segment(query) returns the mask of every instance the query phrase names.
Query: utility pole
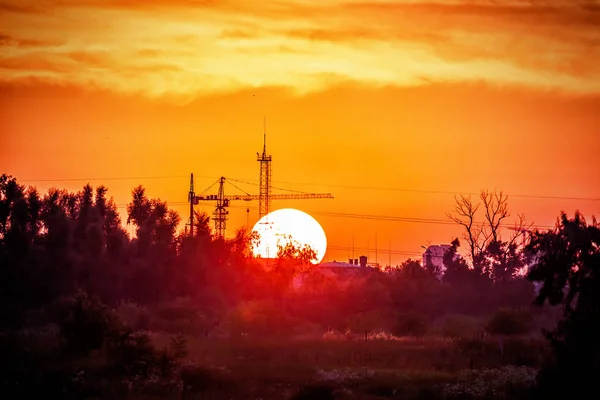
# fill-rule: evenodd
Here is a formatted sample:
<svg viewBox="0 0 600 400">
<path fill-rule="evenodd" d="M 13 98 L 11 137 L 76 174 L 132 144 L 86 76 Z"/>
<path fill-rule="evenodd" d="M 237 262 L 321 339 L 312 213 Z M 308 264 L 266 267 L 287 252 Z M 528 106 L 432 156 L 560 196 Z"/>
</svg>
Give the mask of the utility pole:
<svg viewBox="0 0 600 400">
<path fill-rule="evenodd" d="M 389 241 L 389 265 L 390 269 L 392 267 L 391 258 L 391 238 Z"/>
<path fill-rule="evenodd" d="M 197 202 L 194 189 L 194 180 L 193 173 L 191 173 L 190 180 L 190 187 L 188 196 L 188 200 L 190 204 L 189 215 L 190 237 L 194 237 L 194 205 L 198 203 Z"/>
<path fill-rule="evenodd" d="M 378 256 L 377 239 L 377 232 L 375 235 L 375 261 L 377 265 L 378 263 Z"/>
</svg>

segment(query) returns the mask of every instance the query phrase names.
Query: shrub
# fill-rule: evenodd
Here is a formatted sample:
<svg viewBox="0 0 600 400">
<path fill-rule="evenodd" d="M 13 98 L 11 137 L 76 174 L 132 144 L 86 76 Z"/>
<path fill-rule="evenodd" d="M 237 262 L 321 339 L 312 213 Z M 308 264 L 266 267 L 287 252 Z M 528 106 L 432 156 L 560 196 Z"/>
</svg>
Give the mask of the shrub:
<svg viewBox="0 0 600 400">
<path fill-rule="evenodd" d="M 150 319 L 150 325 L 149 329 L 174 333 L 205 333 L 211 326 L 210 322 L 205 316 L 201 314 L 198 306 L 186 298 L 181 298 L 173 301 L 162 303 L 155 308 L 153 318 Z"/>
<path fill-rule="evenodd" d="M 115 314 L 104 305 L 95 297 L 90 296 L 85 292 L 79 291 L 76 296 L 74 301 L 71 306 L 67 309 L 59 325 L 61 341 L 64 349 L 70 354 L 81 355 L 87 355 L 90 351 L 100 349 L 103 345 L 109 335 L 121 327 L 118 319 Z"/>
<path fill-rule="evenodd" d="M 198 315 L 198 307 L 186 298 L 181 298 L 176 300 L 160 304 L 155 311 L 156 316 L 162 319 L 171 321 L 180 320 L 194 320 Z"/>
<path fill-rule="evenodd" d="M 146 307 L 130 301 L 120 302 L 115 312 L 119 315 L 126 325 L 136 330 L 147 330 L 151 328 L 151 315 L 149 311 Z"/>
<path fill-rule="evenodd" d="M 267 301 L 251 301 L 242 303 L 230 312 L 225 322 L 225 328 L 232 334 L 239 335 L 241 334 L 253 336 L 268 336 L 287 335 L 292 334 L 299 324 L 281 309 L 271 302 Z"/>
<path fill-rule="evenodd" d="M 145 384 L 149 380 L 164 379 L 171 376 L 178 368 L 178 362 L 187 355 L 187 341 L 183 336 L 179 335 L 171 339 L 170 345 L 159 352 L 153 347 L 149 336 L 145 333 L 129 331 L 125 329 L 107 340 L 106 347 L 106 354 L 111 372 L 122 377 L 133 377 L 137 379 L 141 378 L 140 383 Z"/>
<path fill-rule="evenodd" d="M 516 335 L 525 334 L 530 331 L 533 320 L 531 312 L 525 309 L 517 309 L 501 308 L 495 312 L 489 321 L 486 327 L 487 332 L 493 335 Z"/>
<path fill-rule="evenodd" d="M 140 375 L 145 378 L 148 377 L 153 366 L 157 365 L 158 361 L 158 356 L 151 344 L 149 337 L 145 334 L 128 331 L 124 331 L 112 337 L 111 340 L 107 341 L 106 352 L 110 365 L 112 371 L 122 376 L 131 376 Z"/>
<path fill-rule="evenodd" d="M 479 336 L 483 329 L 482 325 L 476 318 L 464 315 L 456 314 L 446 316 L 443 321 L 440 330 L 441 335 L 445 337 L 455 338 L 470 337 L 474 337 Z"/>
<path fill-rule="evenodd" d="M 414 312 L 399 314 L 392 329 L 392 333 L 397 336 L 412 336 L 419 337 L 424 335 L 427 331 L 428 326 L 428 322 L 424 315 Z"/>
</svg>

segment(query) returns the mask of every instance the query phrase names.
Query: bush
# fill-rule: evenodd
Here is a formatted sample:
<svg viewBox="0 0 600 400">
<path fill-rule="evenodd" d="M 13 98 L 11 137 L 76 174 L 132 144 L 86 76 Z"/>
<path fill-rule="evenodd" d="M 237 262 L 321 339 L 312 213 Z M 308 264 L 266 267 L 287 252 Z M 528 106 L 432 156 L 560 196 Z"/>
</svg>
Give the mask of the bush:
<svg viewBox="0 0 600 400">
<path fill-rule="evenodd" d="M 61 320 L 69 311 L 75 301 L 73 297 L 69 297 L 63 296 L 44 306 L 26 311 L 25 323 L 28 328 L 38 328 L 54 324 Z"/>
<path fill-rule="evenodd" d="M 501 308 L 494 313 L 486 327 L 487 332 L 493 335 L 519 335 L 528 333 L 531 329 L 533 318 L 531 312 L 525 309 L 517 309 Z"/>
<path fill-rule="evenodd" d="M 166 379 L 174 376 L 175 371 L 179 369 L 181 360 L 187 355 L 187 340 L 181 335 L 172 338 L 169 346 L 160 351 L 156 350 L 152 345 L 150 338 L 147 333 L 129 331 L 124 328 L 118 335 L 114 335 L 108 339 L 105 348 L 105 352 L 110 372 L 115 375 L 128 380 L 128 386 L 140 388 L 146 386 L 151 382 L 157 382 L 170 383 Z"/>
<path fill-rule="evenodd" d="M 483 330 L 482 324 L 476 318 L 464 315 L 457 314 L 447 315 L 442 322 L 440 329 L 441 336 L 452 338 L 459 338 L 480 336 Z"/>
<path fill-rule="evenodd" d="M 191 321 L 198 317 L 198 307 L 186 298 L 181 298 L 176 300 L 163 303 L 158 306 L 155 310 L 155 316 L 168 321 L 185 320 Z"/>
<path fill-rule="evenodd" d="M 174 333 L 196 333 L 194 334 L 204 333 L 211 328 L 212 324 L 200 311 L 197 305 L 186 298 L 182 298 L 167 302 L 160 304 L 153 310 L 154 314 L 150 321 L 149 329 Z"/>
<path fill-rule="evenodd" d="M 77 355 L 88 355 L 90 351 L 99 349 L 105 344 L 107 337 L 122 327 L 115 314 L 104 305 L 96 298 L 89 295 L 83 291 L 79 291 L 76 296 L 74 301 L 71 306 L 67 309 L 59 325 L 60 332 L 60 336 L 63 347 L 67 353 Z"/>
<path fill-rule="evenodd" d="M 251 301 L 242 303 L 230 312 L 225 322 L 225 328 L 230 334 L 237 335 L 242 334 L 252 336 L 267 336 L 290 335 L 300 324 L 288 315 L 279 307 L 274 303 L 267 301 Z"/>
<path fill-rule="evenodd" d="M 152 367 L 156 365 L 158 360 L 158 356 L 151 344 L 149 337 L 145 334 L 128 331 L 125 331 L 107 341 L 106 354 L 113 372 L 122 376 L 134 376 L 139 375 L 145 378 L 149 376 Z"/>
<path fill-rule="evenodd" d="M 151 314 L 147 308 L 136 303 L 128 301 L 126 301 L 119 304 L 115 312 L 119 315 L 126 325 L 136 330 L 149 330 L 151 327 Z"/>
<path fill-rule="evenodd" d="M 418 337 L 423 336 L 427 331 L 428 326 L 428 322 L 425 316 L 419 313 L 413 312 L 399 314 L 391 332 L 396 336 L 409 336 L 407 335 Z"/>
</svg>

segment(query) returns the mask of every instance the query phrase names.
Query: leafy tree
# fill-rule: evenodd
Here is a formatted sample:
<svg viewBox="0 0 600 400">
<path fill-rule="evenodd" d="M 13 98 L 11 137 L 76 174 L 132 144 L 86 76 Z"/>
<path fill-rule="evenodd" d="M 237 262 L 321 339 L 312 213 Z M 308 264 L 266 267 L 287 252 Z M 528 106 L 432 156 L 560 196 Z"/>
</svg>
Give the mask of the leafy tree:
<svg viewBox="0 0 600 400">
<path fill-rule="evenodd" d="M 174 292 L 177 281 L 173 275 L 173 271 L 169 268 L 176 260 L 178 242 L 176 234 L 176 230 L 181 218 L 176 211 L 168 209 L 167 203 L 157 199 L 149 199 L 146 195 L 145 190 L 141 185 L 132 190 L 132 202 L 127 206 L 128 218 L 127 222 L 136 224 L 135 257 L 135 270 L 128 280 L 127 291 L 134 294 L 134 300 L 145 302 L 157 301 L 161 299 L 157 294 L 166 294 Z M 142 286 L 138 285 L 141 281 L 146 283 Z"/>
<path fill-rule="evenodd" d="M 283 245 L 279 244 L 278 247 L 277 258 L 281 260 L 294 260 L 298 265 L 307 266 L 314 262 L 317 258 L 316 251 L 308 245 L 302 245 L 290 236 L 286 236 L 286 241 Z"/>
<path fill-rule="evenodd" d="M 443 255 L 443 262 L 445 269 L 443 280 L 446 282 L 456 284 L 470 281 L 474 274 L 474 271 L 470 269 L 466 262 L 458 253 L 458 249 L 460 245 L 458 238 L 457 238 L 452 241 L 451 246 Z"/>
<path fill-rule="evenodd" d="M 540 374 L 540 397 L 567 398 L 600 398 L 600 389 L 596 381 L 600 373 L 600 311 L 600 226 L 595 219 L 588 225 L 582 215 L 577 212 L 571 220 L 563 213 L 554 229 L 544 232 L 534 232 L 528 248 L 535 255 L 534 262 L 529 271 L 528 278 L 533 281 L 543 283 L 536 301 L 540 305 L 547 302 L 551 305 L 562 304 L 564 308 L 563 317 L 554 331 L 547 333 L 554 350 L 555 362 Z"/>
<path fill-rule="evenodd" d="M 303 245 L 289 236 L 286 236 L 284 244 L 278 243 L 277 260 L 272 271 L 279 277 L 280 281 L 281 289 L 286 288 L 290 288 L 292 283 L 293 278 L 299 274 L 303 274 L 310 273 L 314 268 L 313 260 L 316 261 L 316 252 L 308 245 Z"/>
<path fill-rule="evenodd" d="M 424 268 L 418 260 L 414 260 L 409 258 L 409 259 L 403 262 L 400 267 L 400 272 L 401 276 L 408 278 L 419 279 L 423 279 L 427 278 L 431 276 L 428 271 Z"/>
<path fill-rule="evenodd" d="M 195 216 L 194 223 L 194 236 L 205 238 L 210 238 L 211 234 L 210 221 L 210 216 L 205 212 L 200 213 L 194 212 Z"/>
</svg>

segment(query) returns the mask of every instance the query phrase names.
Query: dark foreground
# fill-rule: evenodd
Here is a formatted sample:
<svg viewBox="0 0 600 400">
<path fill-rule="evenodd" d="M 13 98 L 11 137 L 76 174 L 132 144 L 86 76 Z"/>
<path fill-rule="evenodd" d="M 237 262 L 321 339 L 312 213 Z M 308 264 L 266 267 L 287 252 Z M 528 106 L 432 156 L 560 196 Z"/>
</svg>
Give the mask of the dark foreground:
<svg viewBox="0 0 600 400">
<path fill-rule="evenodd" d="M 246 338 L 227 339 L 184 337 L 155 333 L 127 333 L 86 356 L 66 355 L 54 332 L 22 332 L 17 336 L 3 338 L 3 354 L 7 356 L 3 374 L 2 398 L 38 396 L 81 399 L 364 399 L 529 399 L 538 368 L 547 350 L 545 341 L 531 338 L 419 339 L 375 338 L 369 340 L 327 336 L 320 338 L 291 339 L 271 338 L 256 339 Z"/>
</svg>

